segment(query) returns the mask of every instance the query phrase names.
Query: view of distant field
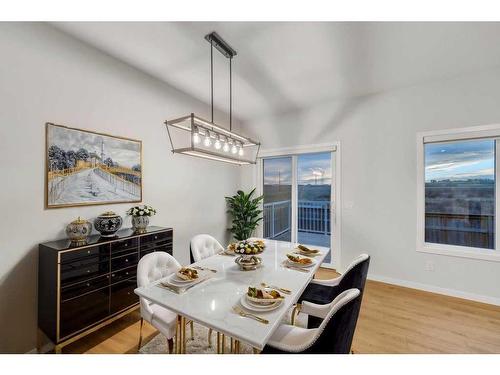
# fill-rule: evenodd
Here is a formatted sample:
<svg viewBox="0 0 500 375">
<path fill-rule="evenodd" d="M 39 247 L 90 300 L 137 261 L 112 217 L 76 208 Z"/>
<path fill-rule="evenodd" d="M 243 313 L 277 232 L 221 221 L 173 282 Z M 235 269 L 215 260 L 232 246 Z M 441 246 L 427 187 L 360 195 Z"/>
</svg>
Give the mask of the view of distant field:
<svg viewBox="0 0 500 375">
<path fill-rule="evenodd" d="M 462 181 L 434 181 L 425 183 L 425 203 L 426 213 L 439 213 L 469 215 L 494 215 L 495 209 L 495 184 L 494 180 L 488 179 L 471 179 Z"/>
<path fill-rule="evenodd" d="M 330 201 L 330 192 L 331 188 L 330 185 L 316 185 L 309 184 L 305 185 L 299 185 L 298 190 L 298 200 L 315 201 Z M 291 200 L 291 185 L 264 185 L 264 203 L 268 203 L 282 201 Z"/>
</svg>

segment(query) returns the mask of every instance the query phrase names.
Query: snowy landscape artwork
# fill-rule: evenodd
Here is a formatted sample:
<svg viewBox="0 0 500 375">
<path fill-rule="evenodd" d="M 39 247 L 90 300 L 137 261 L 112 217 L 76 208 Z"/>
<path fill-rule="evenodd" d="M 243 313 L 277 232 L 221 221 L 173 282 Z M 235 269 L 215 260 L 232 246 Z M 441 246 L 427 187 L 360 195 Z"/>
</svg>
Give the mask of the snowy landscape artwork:
<svg viewBox="0 0 500 375">
<path fill-rule="evenodd" d="M 46 127 L 46 151 L 47 173 L 46 204 L 48 208 L 70 206 L 133 202 L 140 202 L 142 198 L 142 141 L 118 137 L 47 123 Z"/>
</svg>

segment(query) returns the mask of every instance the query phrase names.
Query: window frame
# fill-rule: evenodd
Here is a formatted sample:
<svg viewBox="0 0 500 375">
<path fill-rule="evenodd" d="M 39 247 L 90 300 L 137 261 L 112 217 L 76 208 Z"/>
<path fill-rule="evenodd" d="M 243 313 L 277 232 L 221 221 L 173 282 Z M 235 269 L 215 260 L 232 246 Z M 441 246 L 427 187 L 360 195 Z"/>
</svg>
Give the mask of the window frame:
<svg viewBox="0 0 500 375">
<path fill-rule="evenodd" d="M 491 261 L 500 262 L 500 147 L 500 124 L 433 131 L 419 132 L 416 137 L 417 155 L 417 174 L 416 178 L 417 192 L 417 213 L 416 250 L 418 252 Z M 439 142 L 469 140 L 475 139 L 496 139 L 495 147 L 495 248 L 490 250 L 481 248 L 425 242 L 425 144 Z"/>
</svg>

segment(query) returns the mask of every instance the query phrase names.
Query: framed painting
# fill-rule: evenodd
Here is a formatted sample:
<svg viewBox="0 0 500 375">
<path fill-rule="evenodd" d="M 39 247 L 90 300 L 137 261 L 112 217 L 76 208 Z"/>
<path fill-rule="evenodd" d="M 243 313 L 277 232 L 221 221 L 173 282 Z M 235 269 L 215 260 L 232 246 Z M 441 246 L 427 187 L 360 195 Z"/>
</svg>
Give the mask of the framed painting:
<svg viewBox="0 0 500 375">
<path fill-rule="evenodd" d="M 46 123 L 46 207 L 51 208 L 133 202 L 142 202 L 142 141 L 120 137 L 48 123 Z"/>
</svg>

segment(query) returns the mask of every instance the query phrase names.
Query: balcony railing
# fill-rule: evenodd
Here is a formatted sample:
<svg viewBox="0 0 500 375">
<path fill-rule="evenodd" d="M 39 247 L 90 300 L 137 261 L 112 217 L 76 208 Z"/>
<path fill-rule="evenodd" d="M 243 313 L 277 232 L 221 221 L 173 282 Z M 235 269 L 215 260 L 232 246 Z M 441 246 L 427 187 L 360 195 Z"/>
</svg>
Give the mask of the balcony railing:
<svg viewBox="0 0 500 375">
<path fill-rule="evenodd" d="M 298 200 L 298 232 L 317 233 L 327 235 L 331 235 L 330 210 L 330 201 L 314 201 Z M 290 230 L 291 222 L 291 200 L 272 202 L 264 204 L 264 237 L 269 238 L 275 238 Z"/>
</svg>

